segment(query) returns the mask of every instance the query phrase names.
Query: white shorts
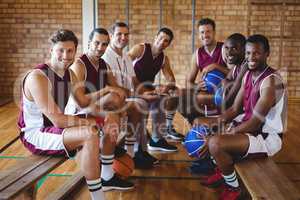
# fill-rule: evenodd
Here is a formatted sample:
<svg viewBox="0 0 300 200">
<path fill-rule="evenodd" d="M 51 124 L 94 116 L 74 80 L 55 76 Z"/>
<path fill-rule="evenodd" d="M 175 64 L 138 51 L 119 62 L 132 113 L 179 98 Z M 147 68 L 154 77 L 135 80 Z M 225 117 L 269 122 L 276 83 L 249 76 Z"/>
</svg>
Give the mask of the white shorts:
<svg viewBox="0 0 300 200">
<path fill-rule="evenodd" d="M 41 155 L 65 155 L 69 157 L 75 155 L 76 151 L 67 151 L 63 143 L 63 137 L 64 131 L 65 129 L 55 127 L 53 126 L 49 126 L 51 127 L 47 127 L 39 129 L 39 128 L 24 132 L 21 132 L 20 138 L 25 147 L 34 154 Z"/>
<path fill-rule="evenodd" d="M 277 153 L 281 149 L 282 145 L 282 140 L 278 134 L 270 134 L 264 139 L 262 135 L 260 134 L 256 136 L 250 135 L 252 134 L 247 134 L 249 139 L 249 147 L 247 152 L 245 156 L 244 154 L 244 158 L 252 155 L 259 154 L 265 154 L 268 156 L 272 156 Z"/>
</svg>

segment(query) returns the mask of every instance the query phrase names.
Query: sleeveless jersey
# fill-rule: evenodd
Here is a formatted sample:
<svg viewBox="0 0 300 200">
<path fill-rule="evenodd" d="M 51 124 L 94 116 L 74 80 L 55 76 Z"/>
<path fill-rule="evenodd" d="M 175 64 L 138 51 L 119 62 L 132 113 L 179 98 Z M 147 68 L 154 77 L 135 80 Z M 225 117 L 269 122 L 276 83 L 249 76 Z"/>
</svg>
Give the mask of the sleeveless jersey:
<svg viewBox="0 0 300 200">
<path fill-rule="evenodd" d="M 151 46 L 149 43 L 145 43 L 144 46 L 144 50 L 143 55 L 139 58 L 133 61 L 134 66 L 134 70 L 137 78 L 141 83 L 144 82 L 149 82 L 153 83 L 157 74 L 162 68 L 164 61 L 165 57 L 163 52 L 160 53 L 157 57 L 153 58 L 153 55 L 151 50 Z"/>
<path fill-rule="evenodd" d="M 22 93 L 21 108 L 18 121 L 18 125 L 22 132 L 28 131 L 33 129 L 46 127 L 53 126 L 52 122 L 42 113 L 38 107 L 35 102 L 28 100 L 23 91 L 24 83 L 26 78 L 25 76 L 23 83 L 22 89 Z M 51 93 L 54 100 L 61 110 L 63 112 L 68 100 L 70 93 L 70 75 L 68 71 L 66 71 L 63 78 L 59 77 L 47 64 L 41 64 L 34 68 L 40 70 L 47 76 L 50 81 L 51 85 Z"/>
</svg>

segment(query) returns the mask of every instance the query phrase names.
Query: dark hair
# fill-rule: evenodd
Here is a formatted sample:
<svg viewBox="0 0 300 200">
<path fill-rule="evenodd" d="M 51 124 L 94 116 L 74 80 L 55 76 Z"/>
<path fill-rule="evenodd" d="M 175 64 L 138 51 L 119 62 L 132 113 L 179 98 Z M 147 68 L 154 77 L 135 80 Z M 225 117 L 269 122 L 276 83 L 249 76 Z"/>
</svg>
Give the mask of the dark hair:
<svg viewBox="0 0 300 200">
<path fill-rule="evenodd" d="M 89 40 L 90 42 L 93 38 L 95 34 L 96 33 L 106 35 L 108 36 L 109 35 L 107 30 L 103 28 L 95 28 L 89 35 Z"/>
<path fill-rule="evenodd" d="M 235 34 L 231 34 L 226 40 L 231 40 L 238 43 L 242 46 L 244 47 L 246 43 L 246 39 L 245 36 L 239 33 L 233 33 Z"/>
<path fill-rule="evenodd" d="M 211 25 L 213 28 L 214 31 L 216 27 L 214 20 L 213 20 L 209 18 L 203 18 L 199 20 L 198 23 L 198 27 L 202 25 Z"/>
<path fill-rule="evenodd" d="M 125 28 L 129 29 L 129 26 L 124 22 L 116 22 L 110 27 L 109 31 L 112 35 L 113 34 L 117 26 L 118 27 L 127 27 Z"/>
<path fill-rule="evenodd" d="M 52 45 L 53 45 L 59 42 L 69 41 L 73 41 L 75 45 L 75 48 L 77 48 L 78 44 L 78 39 L 74 33 L 70 30 L 64 29 L 60 29 L 56 31 L 50 36 L 49 40 Z"/>
<path fill-rule="evenodd" d="M 157 34 L 158 35 L 160 35 L 158 34 L 162 32 L 166 34 L 170 37 L 170 39 L 169 43 L 171 43 L 172 39 L 173 41 L 174 35 L 171 29 L 167 28 L 168 27 L 164 27 L 160 29 L 159 30 Z"/>
<path fill-rule="evenodd" d="M 262 45 L 265 51 L 265 52 L 269 52 L 270 50 L 269 42 L 267 38 L 263 35 L 259 34 L 256 34 L 249 36 L 246 42 L 249 43 L 257 43 Z"/>
</svg>

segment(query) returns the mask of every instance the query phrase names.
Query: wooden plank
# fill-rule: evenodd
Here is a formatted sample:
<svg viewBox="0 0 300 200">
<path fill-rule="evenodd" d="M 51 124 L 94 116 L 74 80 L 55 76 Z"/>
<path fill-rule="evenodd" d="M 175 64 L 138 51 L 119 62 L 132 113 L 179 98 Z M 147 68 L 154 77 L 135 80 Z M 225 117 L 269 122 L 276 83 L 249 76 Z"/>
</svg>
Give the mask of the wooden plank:
<svg viewBox="0 0 300 200">
<path fill-rule="evenodd" d="M 69 195 L 71 193 L 78 187 L 82 185 L 85 183 L 83 174 L 80 172 L 76 172 L 75 175 L 74 175 L 70 178 L 61 186 L 56 190 L 49 195 L 47 196 L 46 200 L 59 200 L 66 199 Z"/>
<path fill-rule="evenodd" d="M 246 160 L 239 163 L 235 165 L 235 167 L 239 175 L 247 189 L 253 199 L 261 199 L 284 200 L 289 199 L 294 200 L 300 200 L 300 194 L 299 192 L 290 180 L 285 177 L 283 173 L 279 170 L 275 163 L 269 158 L 266 159 L 256 159 Z"/>
<path fill-rule="evenodd" d="M 64 157 L 47 157 L 46 161 L 42 163 L 37 167 L 25 174 L 20 178 L 12 184 L 11 184 L 2 191 L 0 193 L 0 199 L 9 199 L 14 197 L 24 190 L 28 189 L 38 180 L 43 176 L 48 173 L 55 168 L 65 161 L 67 159 Z"/>
</svg>

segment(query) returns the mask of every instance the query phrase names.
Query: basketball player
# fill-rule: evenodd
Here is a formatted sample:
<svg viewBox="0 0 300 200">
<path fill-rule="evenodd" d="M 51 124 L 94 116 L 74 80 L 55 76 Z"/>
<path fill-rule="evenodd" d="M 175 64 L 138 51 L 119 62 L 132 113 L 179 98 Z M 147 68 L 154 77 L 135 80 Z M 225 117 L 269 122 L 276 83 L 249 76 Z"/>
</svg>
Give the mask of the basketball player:
<svg viewBox="0 0 300 200">
<path fill-rule="evenodd" d="M 97 126 L 95 118 L 82 119 L 75 116 L 70 116 L 63 114 L 64 109 L 70 94 L 70 88 L 69 87 L 71 79 L 76 78 L 68 68 L 73 63 L 78 43 L 78 39 L 71 30 L 60 29 L 53 34 L 50 38 L 51 47 L 50 48 L 50 59 L 47 63 L 39 65 L 25 75 L 22 85 L 22 95 L 21 110 L 18 122 L 18 125 L 21 130 L 20 137 L 25 147 L 33 153 L 41 155 L 50 155 L 73 156 L 77 153 L 76 160 L 80 166 L 81 171 L 84 175 L 92 198 L 94 200 L 98 199 L 105 200 L 102 188 L 100 176 L 99 153 L 99 136 L 102 137 L 102 132 Z M 112 113 L 106 116 L 104 128 L 103 129 L 104 133 L 110 135 L 110 140 L 115 141 L 118 133 L 118 129 L 112 129 L 113 125 L 118 126 L 118 116 Z M 84 159 L 79 158 L 84 157 Z"/>
<path fill-rule="evenodd" d="M 148 108 L 148 103 L 155 101 L 160 97 L 157 95 L 155 95 L 153 91 L 146 91 L 142 93 L 135 94 L 135 88 L 137 88 L 139 84 L 134 71 L 132 62 L 130 58 L 123 50 L 128 45 L 129 39 L 129 28 L 126 23 L 121 22 L 117 22 L 112 25 L 110 32 L 111 41 L 105 52 L 102 57 L 105 61 L 110 66 L 119 86 L 123 88 L 128 93 L 130 97 L 137 96 L 140 98 L 128 98 L 127 110 L 128 118 L 128 123 L 130 126 L 128 131 L 129 133 L 125 139 L 125 147 L 128 153 L 134 158 L 135 164 L 137 168 L 152 168 L 158 161 L 157 159 L 148 153 L 144 147 L 146 145 L 144 141 L 146 141 L 145 126 L 146 119 L 145 118 L 144 112 L 147 112 Z M 137 155 L 134 151 L 134 145 L 136 141 L 136 137 L 139 137 L 138 142 L 140 146 L 141 151 L 139 151 Z"/>
<path fill-rule="evenodd" d="M 169 28 L 163 27 L 158 32 L 152 44 L 148 43 L 143 43 L 135 45 L 128 53 L 132 60 L 133 60 L 136 76 L 140 83 L 144 83 L 143 84 L 145 88 L 150 90 L 154 88 L 153 84 L 156 76 L 161 70 L 167 82 L 165 86 L 161 86 L 162 90 L 160 92 L 167 94 L 172 93 L 173 90 L 176 89 L 175 82 L 175 78 L 171 68 L 169 58 L 165 55 L 163 51 L 170 45 L 174 37 L 173 33 Z M 166 130 L 167 136 L 173 139 L 177 140 L 181 140 L 184 136 L 176 132 L 173 126 L 173 120 L 175 113 L 174 111 L 176 107 L 177 103 L 177 99 L 168 97 L 166 101 L 165 109 L 167 110 L 166 117 L 166 123 L 167 127 Z M 154 124 L 158 119 L 160 114 L 165 114 L 162 112 L 158 112 L 160 113 L 153 114 L 153 118 Z M 157 133 L 152 134 L 155 136 L 154 139 L 158 138 L 157 137 Z M 153 142 L 150 141 L 150 147 Z M 154 132 L 157 131 L 154 128 Z"/>
<path fill-rule="evenodd" d="M 88 48 L 88 52 L 82 55 L 71 65 L 71 69 L 77 77 L 77 81 L 82 84 L 77 84 L 77 92 L 81 92 L 85 97 L 85 98 L 75 100 L 71 97 L 64 112 L 73 115 L 91 114 L 96 115 L 101 111 L 115 111 L 120 110 L 124 105 L 125 99 L 127 95 L 123 89 L 119 87 L 109 67 L 101 57 L 104 53 L 109 43 L 109 34 L 104 28 L 96 28 L 89 34 Z M 106 191 L 114 189 L 119 190 L 133 189 L 133 183 L 116 176 L 112 168 L 116 143 L 111 143 L 110 138 L 104 135 L 101 139 L 101 173 L 103 190 Z M 100 100 L 95 104 L 90 103 L 92 100 Z M 99 93 L 102 98 L 99 98 Z M 120 97 L 116 97 L 117 94 Z"/>
<path fill-rule="evenodd" d="M 262 35 L 252 35 L 247 38 L 245 55 L 249 71 L 245 75 L 243 79 L 242 85 L 232 106 L 222 114 L 220 118 L 221 122 L 226 123 L 230 122 L 238 115 L 244 111 L 244 116 L 241 123 L 235 123 L 236 125 L 227 130 L 222 135 L 214 135 L 206 139 L 209 152 L 213 157 L 216 163 L 217 167 L 214 174 L 206 179 L 203 183 L 206 185 L 217 185 L 224 182 L 224 189 L 221 195 L 221 199 L 238 199 L 241 192 L 234 168 L 234 163 L 236 159 L 240 159 L 249 158 L 253 156 L 272 156 L 280 150 L 282 145 L 282 136 L 284 129 L 286 98 L 284 84 L 279 74 L 267 64 L 267 59 L 270 53 L 270 49 L 268 39 Z"/>
<path fill-rule="evenodd" d="M 196 95 L 201 91 L 207 91 L 206 85 L 203 79 L 207 73 L 215 69 L 220 71 L 225 74 L 227 74 L 229 70 L 227 69 L 225 64 L 222 58 L 222 47 L 223 43 L 215 41 L 215 23 L 212 19 L 204 18 L 198 21 L 199 37 L 203 47 L 198 48 L 194 54 L 192 58 L 192 68 L 190 73 L 187 79 L 187 89 L 181 90 L 182 102 L 180 102 L 181 106 L 179 108 L 180 113 L 187 118 L 192 125 L 194 119 L 199 116 L 206 114 L 202 110 L 202 102 L 197 102 Z M 200 73 L 200 81 L 196 82 L 195 83 L 198 73 Z"/>
</svg>

